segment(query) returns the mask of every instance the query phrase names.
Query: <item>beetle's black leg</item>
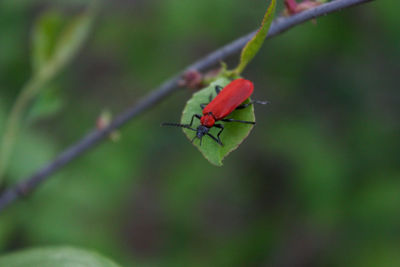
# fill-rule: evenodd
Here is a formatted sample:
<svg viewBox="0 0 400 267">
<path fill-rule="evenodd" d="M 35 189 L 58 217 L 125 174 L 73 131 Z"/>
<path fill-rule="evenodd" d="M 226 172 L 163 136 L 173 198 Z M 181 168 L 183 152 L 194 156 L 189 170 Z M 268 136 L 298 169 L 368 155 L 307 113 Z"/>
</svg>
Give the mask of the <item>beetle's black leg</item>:
<svg viewBox="0 0 400 267">
<path fill-rule="evenodd" d="M 216 85 L 215 88 L 216 94 L 218 95 L 223 88 L 222 86 Z M 213 99 L 213 94 L 210 94 L 209 97 L 209 102 L 211 102 Z M 200 105 L 203 110 L 205 106 L 209 104 L 209 103 L 203 103 L 205 104 L 200 104 Z"/>
<path fill-rule="evenodd" d="M 252 124 L 255 125 L 256 123 L 257 122 L 246 121 L 231 119 L 223 119 L 220 121 L 229 122 L 236 122 L 248 124 Z"/>
<path fill-rule="evenodd" d="M 214 127 L 220 128 L 220 130 L 217 135 L 217 138 L 220 144 L 223 145 L 221 140 L 220 139 L 220 135 L 224 129 L 224 126 L 221 124 L 214 124 Z"/>
<path fill-rule="evenodd" d="M 216 85 L 215 88 L 216 94 L 218 95 L 223 88 L 222 86 Z"/>
<path fill-rule="evenodd" d="M 217 96 L 223 88 L 222 86 L 216 85 L 215 88 L 215 89 Z M 211 102 L 213 98 L 213 96 L 211 93 L 209 97 L 209 102 Z"/>
<path fill-rule="evenodd" d="M 223 145 L 217 138 L 212 135 L 208 133 L 206 134 L 209 136 L 220 145 L 223 146 Z"/>
<path fill-rule="evenodd" d="M 213 95 L 211 93 L 209 96 L 209 103 L 204 103 L 200 104 L 200 106 L 203 110 L 213 99 Z M 215 88 L 216 94 L 218 95 L 223 88 L 222 86 L 216 85 Z"/>
<path fill-rule="evenodd" d="M 192 126 L 193 122 L 193 121 L 195 117 L 199 119 L 201 118 L 201 115 L 197 114 L 194 114 L 191 119 L 191 121 L 189 125 L 190 126 Z"/>
<path fill-rule="evenodd" d="M 249 105 L 256 104 L 260 104 L 264 105 L 270 103 L 267 101 L 251 100 L 251 102 L 244 104 L 241 105 L 236 108 L 237 109 L 242 109 L 248 107 Z"/>
</svg>

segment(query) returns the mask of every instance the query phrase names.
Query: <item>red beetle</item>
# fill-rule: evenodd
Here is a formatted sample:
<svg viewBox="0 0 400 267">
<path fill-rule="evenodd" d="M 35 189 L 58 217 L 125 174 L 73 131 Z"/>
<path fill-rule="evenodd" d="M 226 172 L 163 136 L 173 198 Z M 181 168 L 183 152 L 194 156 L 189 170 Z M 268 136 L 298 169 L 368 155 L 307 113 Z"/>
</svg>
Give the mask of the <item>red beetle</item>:
<svg viewBox="0 0 400 267">
<path fill-rule="evenodd" d="M 224 118 L 237 109 L 241 109 L 255 103 L 262 104 L 266 104 L 269 102 L 253 100 L 247 104 L 242 104 L 252 93 L 254 89 L 254 86 L 252 82 L 248 80 L 240 78 L 233 81 L 223 88 L 220 86 L 216 86 L 215 88 L 217 95 L 209 104 L 202 104 L 199 106 L 203 109 L 202 114 L 204 115 L 194 114 L 189 124 L 168 123 L 163 123 L 162 126 L 174 126 L 181 127 L 196 131 L 196 136 L 192 139 L 192 143 L 196 138 L 200 139 L 200 146 L 203 135 L 208 135 L 215 141 L 222 146 L 223 145 L 220 139 L 220 135 L 224 129 L 224 125 L 216 123 L 217 121 L 230 122 L 236 122 L 248 124 L 255 124 L 255 122 L 246 121 Z M 221 128 L 216 137 L 210 134 L 209 130 L 213 127 Z M 197 126 L 197 130 L 192 128 L 194 118 L 200 119 L 201 125 Z"/>
</svg>

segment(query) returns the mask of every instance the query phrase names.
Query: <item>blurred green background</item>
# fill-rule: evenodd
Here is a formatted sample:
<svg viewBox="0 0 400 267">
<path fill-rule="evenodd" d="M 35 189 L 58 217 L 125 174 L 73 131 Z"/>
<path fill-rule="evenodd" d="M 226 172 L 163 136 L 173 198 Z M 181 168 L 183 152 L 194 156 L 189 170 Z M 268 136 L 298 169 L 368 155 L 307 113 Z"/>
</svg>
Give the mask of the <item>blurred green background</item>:
<svg viewBox="0 0 400 267">
<path fill-rule="evenodd" d="M 400 66 L 399 1 L 377 1 L 369 4 L 330 15 L 302 25 L 266 42 L 243 76 L 255 82 L 255 99 L 268 99 L 271 103 L 268 107 L 256 106 L 257 126 L 243 144 L 224 161 L 224 166 L 219 168 L 208 163 L 179 130 L 160 128 L 160 122 L 178 120 L 185 103 L 192 93 L 189 89 L 181 90 L 124 127 L 119 142 L 106 142 L 63 169 L 33 195 L 13 205 L 0 215 L 0 250 L 2 254 L 24 248 L 62 244 L 93 249 L 125 266 L 400 266 L 400 96 L 398 85 Z M 89 39 L 72 63 L 48 85 L 31 107 L 46 111 L 40 120 L 27 120 L 18 141 L 6 176 L 8 185 L 25 178 L 93 128 L 101 111 L 108 108 L 115 114 L 122 111 L 164 80 L 195 60 L 257 27 L 266 7 L 266 0 L 162 0 L 115 0 L 104 3 Z M 4 121 L 21 88 L 31 75 L 31 33 L 36 20 L 48 10 L 57 10 L 67 19 L 85 8 L 86 1 L 44 1 L 2 0 L 0 4 L 0 134 L 3 130 Z M 229 67 L 235 67 L 238 54 L 227 60 Z M 282 12 L 282 0 L 277 11 Z"/>
</svg>

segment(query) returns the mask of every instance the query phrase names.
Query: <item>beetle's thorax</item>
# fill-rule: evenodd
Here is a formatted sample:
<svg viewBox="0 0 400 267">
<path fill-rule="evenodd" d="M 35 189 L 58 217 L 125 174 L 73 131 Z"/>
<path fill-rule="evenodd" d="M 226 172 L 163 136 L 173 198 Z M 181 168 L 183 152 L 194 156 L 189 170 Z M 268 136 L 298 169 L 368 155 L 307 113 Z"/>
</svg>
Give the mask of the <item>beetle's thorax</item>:
<svg viewBox="0 0 400 267">
<path fill-rule="evenodd" d="M 203 115 L 200 120 L 201 124 L 202 125 L 203 125 L 209 128 L 213 127 L 215 123 L 215 119 L 213 115 L 211 114 L 213 113 L 209 113 L 204 115 Z"/>
</svg>

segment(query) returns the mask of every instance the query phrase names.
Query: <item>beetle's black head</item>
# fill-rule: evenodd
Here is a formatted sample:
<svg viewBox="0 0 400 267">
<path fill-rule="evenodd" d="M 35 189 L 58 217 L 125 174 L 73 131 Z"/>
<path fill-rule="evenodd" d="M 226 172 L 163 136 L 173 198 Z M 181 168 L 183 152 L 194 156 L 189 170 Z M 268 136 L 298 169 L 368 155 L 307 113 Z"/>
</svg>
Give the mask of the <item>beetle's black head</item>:
<svg viewBox="0 0 400 267">
<path fill-rule="evenodd" d="M 197 138 L 201 139 L 202 137 L 208 133 L 209 129 L 208 127 L 201 125 L 199 125 L 197 129 L 197 133 L 196 134 Z"/>
<path fill-rule="evenodd" d="M 200 146 L 202 142 L 202 137 L 207 134 L 210 128 L 207 127 L 203 125 L 199 125 L 197 128 L 196 135 L 192 140 L 192 143 L 196 138 L 200 139 Z"/>
</svg>

